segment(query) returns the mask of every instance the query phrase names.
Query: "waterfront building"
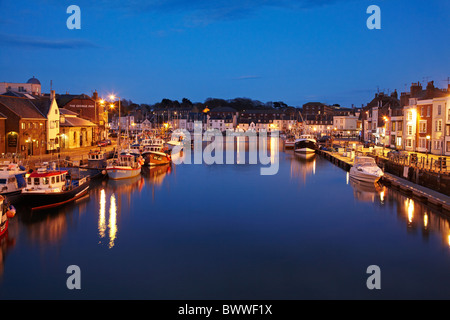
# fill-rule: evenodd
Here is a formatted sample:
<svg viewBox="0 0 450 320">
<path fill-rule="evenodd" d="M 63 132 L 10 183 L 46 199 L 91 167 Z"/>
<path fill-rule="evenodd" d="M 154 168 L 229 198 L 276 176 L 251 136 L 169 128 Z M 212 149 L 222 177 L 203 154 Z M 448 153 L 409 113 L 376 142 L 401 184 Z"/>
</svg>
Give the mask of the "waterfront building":
<svg viewBox="0 0 450 320">
<path fill-rule="evenodd" d="M 51 95 L 35 95 L 27 94 L 11 91 L 4 94 L 5 96 L 18 97 L 29 100 L 43 116 L 47 119 L 46 124 L 46 140 L 43 142 L 45 146 L 45 153 L 53 152 L 58 150 L 59 146 L 59 122 L 60 118 L 59 113 L 59 109 L 55 97 L 55 93 L 52 89 Z"/>
<path fill-rule="evenodd" d="M 390 114 L 389 118 L 390 118 L 389 124 L 390 132 L 390 142 L 389 147 L 398 150 L 403 150 L 403 123 L 404 119 L 403 108 L 402 107 L 390 110 Z"/>
<path fill-rule="evenodd" d="M 347 114 L 349 115 L 345 115 L 333 116 L 333 130 L 335 134 L 339 134 L 345 136 L 358 136 L 359 138 L 360 132 L 360 128 L 359 113 L 358 115 L 354 114 Z"/>
<path fill-rule="evenodd" d="M 127 127 L 131 132 L 136 125 L 135 119 L 133 115 L 127 115 L 129 116 L 125 116 L 117 117 L 118 116 L 113 117 L 109 127 L 113 130 L 118 130 L 119 128 L 119 122 L 120 120 L 120 125 L 121 131 L 126 131 Z"/>
<path fill-rule="evenodd" d="M 444 106 L 446 114 L 445 128 L 444 145 L 445 151 L 444 149 L 444 154 L 448 156 L 450 156 L 450 95 L 447 98 L 447 100 Z M 449 93 L 450 94 L 450 91 L 449 89 L 448 91 Z"/>
<path fill-rule="evenodd" d="M 46 123 L 48 119 L 36 108 L 31 99 L 17 96 L 13 94 L 9 93 L 4 95 L 0 95 L 0 112 L 7 120 L 5 123 L 5 132 L 7 141 L 5 148 L 5 153 L 11 153 L 20 154 L 25 157 L 32 155 L 41 155 L 46 153 L 47 129 Z"/>
<path fill-rule="evenodd" d="M 107 134 L 106 125 L 108 121 L 108 116 L 106 110 L 108 104 L 101 99 L 100 100 L 97 93 L 95 90 L 92 97 L 85 94 L 56 94 L 57 103 L 59 107 L 76 113 L 79 118 L 87 120 L 95 125 L 93 139 L 95 143 L 105 138 Z"/>
<path fill-rule="evenodd" d="M 333 114 L 327 115 L 311 115 L 303 116 L 303 126 L 306 132 L 309 133 L 319 135 L 331 135 L 333 131 Z"/>
<path fill-rule="evenodd" d="M 152 122 L 148 119 L 146 117 L 146 119 L 139 123 L 137 123 L 138 129 L 141 131 L 149 131 L 153 128 L 152 126 Z"/>
<path fill-rule="evenodd" d="M 236 109 L 229 107 L 216 107 L 211 110 L 207 111 L 207 115 L 208 115 L 207 121 L 209 121 L 209 119 L 214 120 L 224 120 L 222 121 L 217 121 L 216 124 L 221 123 L 224 128 L 222 131 L 226 129 L 234 129 L 237 125 L 238 121 L 239 113 Z M 208 122 L 207 126 L 210 127 L 210 125 Z"/>
<path fill-rule="evenodd" d="M 60 125 L 59 127 L 60 117 L 59 108 L 56 101 L 55 96 L 55 91 L 52 90 L 49 97 L 43 97 L 45 96 L 38 97 L 32 101 L 38 109 L 47 119 L 46 124 L 46 149 L 47 153 L 57 151 L 60 147 L 59 143 Z"/>
<path fill-rule="evenodd" d="M 404 130 L 403 134 L 404 140 L 404 150 L 409 151 L 416 151 L 417 129 L 417 111 L 416 106 L 413 101 L 410 105 L 404 106 L 404 122 L 403 120 L 404 126 Z"/>
<path fill-rule="evenodd" d="M 440 155 L 445 154 L 446 129 L 444 125 L 446 121 L 447 109 L 447 102 L 450 90 L 436 88 L 433 81 L 429 81 L 425 90 L 419 82 L 412 84 L 410 92 L 402 93 L 401 98 L 402 104 L 406 104 L 404 107 L 404 122 L 405 150 L 429 153 Z"/>
<path fill-rule="evenodd" d="M 333 115 L 334 113 L 334 107 L 332 106 L 327 105 L 323 103 L 317 102 L 308 102 L 302 106 L 302 115 L 304 118 L 308 116 L 325 115 Z"/>
<path fill-rule="evenodd" d="M 77 113 L 67 109 L 60 108 L 60 140 L 61 149 L 70 149 L 82 147 L 91 146 L 95 143 L 94 139 L 96 124 L 88 120 L 80 118 Z"/>
<path fill-rule="evenodd" d="M 400 102 L 398 98 L 397 91 L 395 91 L 388 95 L 383 92 L 376 93 L 374 99 L 365 106 L 362 110 L 361 116 L 362 126 L 362 136 L 365 141 L 380 145 L 389 146 L 392 140 L 389 123 L 391 115 L 393 110 L 401 108 Z"/>
<path fill-rule="evenodd" d="M 430 141 L 431 139 L 431 144 L 430 148 L 432 153 L 438 155 L 444 155 L 450 151 L 450 145 L 446 147 L 446 135 L 449 136 L 449 134 L 445 132 L 450 129 L 450 124 L 448 127 L 446 124 L 449 120 L 449 116 L 447 113 L 450 106 L 450 96 L 447 95 L 446 97 L 434 98 L 432 101 L 432 109 L 431 134 Z"/>
<path fill-rule="evenodd" d="M 187 129 L 189 132 L 193 132 L 195 128 L 195 124 L 196 122 L 201 124 L 202 131 L 206 130 L 207 128 L 207 113 L 202 112 L 198 112 L 194 110 L 194 111 L 189 113 L 187 116 L 187 121 L 186 126 L 187 124 Z"/>
<path fill-rule="evenodd" d="M 3 94 L 9 91 L 11 91 L 26 94 L 37 95 L 41 95 L 41 85 L 40 81 L 33 76 L 25 83 L 0 82 L 0 94 Z"/>
</svg>

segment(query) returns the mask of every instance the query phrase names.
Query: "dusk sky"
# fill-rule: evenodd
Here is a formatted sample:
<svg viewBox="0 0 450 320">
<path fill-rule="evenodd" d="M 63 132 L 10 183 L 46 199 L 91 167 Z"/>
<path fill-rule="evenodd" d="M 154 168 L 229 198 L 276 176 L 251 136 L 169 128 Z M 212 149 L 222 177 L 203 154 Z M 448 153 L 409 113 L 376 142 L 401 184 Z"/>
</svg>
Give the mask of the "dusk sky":
<svg viewBox="0 0 450 320">
<path fill-rule="evenodd" d="M 377 0 L 373 1 L 359 0 L 228 0 L 212 1 L 206 0 L 112 1 L 60 0 L 32 1 L 0 0 L 0 82 L 25 82 L 33 76 L 41 80 L 43 92 L 49 92 L 51 79 L 56 93 L 90 94 L 96 89 L 102 97 L 113 93 L 137 103 L 153 104 L 164 98 L 181 101 L 185 97 L 194 102 L 202 102 L 209 97 L 227 99 L 245 97 L 262 101 L 282 101 L 295 107 L 311 101 L 347 106 L 367 104 L 377 91 L 405 91 L 412 82 L 434 80 L 437 87 L 446 87 L 450 74 L 450 0 Z M 66 27 L 67 7 L 74 4 L 81 8 L 81 30 L 70 30 Z M 378 5 L 381 10 L 381 30 L 369 30 L 365 24 L 370 15 L 366 13 L 368 5 Z"/>
</svg>

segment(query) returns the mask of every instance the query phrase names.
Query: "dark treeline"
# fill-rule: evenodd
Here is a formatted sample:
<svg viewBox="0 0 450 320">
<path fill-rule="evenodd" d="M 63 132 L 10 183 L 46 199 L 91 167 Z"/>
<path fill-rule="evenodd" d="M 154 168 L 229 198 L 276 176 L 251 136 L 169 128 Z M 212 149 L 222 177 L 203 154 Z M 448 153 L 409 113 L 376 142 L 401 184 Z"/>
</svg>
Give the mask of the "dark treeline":
<svg viewBox="0 0 450 320">
<path fill-rule="evenodd" d="M 227 100 L 218 98 L 208 98 L 203 102 L 192 102 L 188 99 L 184 98 L 180 101 L 176 100 L 172 100 L 164 98 L 161 101 L 154 104 L 138 104 L 134 103 L 130 100 L 124 99 L 121 102 L 121 113 L 124 115 L 137 111 L 144 114 L 163 109 L 192 109 L 200 112 L 206 108 L 206 107 L 211 110 L 218 107 L 230 107 L 240 112 L 247 110 L 264 109 L 272 109 L 281 110 L 287 112 L 295 112 L 297 109 L 281 101 L 274 102 L 270 101 L 265 103 L 260 101 L 247 98 L 236 98 Z M 114 111 L 117 112 L 117 107 Z"/>
</svg>

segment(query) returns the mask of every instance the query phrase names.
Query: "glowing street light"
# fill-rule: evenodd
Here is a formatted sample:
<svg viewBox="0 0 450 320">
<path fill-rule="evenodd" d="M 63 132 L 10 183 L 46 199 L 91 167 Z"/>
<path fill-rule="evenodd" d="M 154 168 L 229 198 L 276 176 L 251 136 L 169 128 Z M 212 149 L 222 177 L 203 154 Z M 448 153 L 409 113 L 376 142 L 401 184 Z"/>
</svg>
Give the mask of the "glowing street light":
<svg viewBox="0 0 450 320">
<path fill-rule="evenodd" d="M 119 130 L 118 135 L 118 142 L 117 144 L 119 148 L 120 146 L 120 139 L 121 133 L 120 124 L 121 110 L 121 106 L 120 97 L 117 97 L 118 99 L 119 104 L 118 105 L 118 122 L 119 120 L 118 127 Z M 116 96 L 113 94 L 112 93 L 109 97 L 112 102 L 114 102 L 116 98 Z"/>
</svg>

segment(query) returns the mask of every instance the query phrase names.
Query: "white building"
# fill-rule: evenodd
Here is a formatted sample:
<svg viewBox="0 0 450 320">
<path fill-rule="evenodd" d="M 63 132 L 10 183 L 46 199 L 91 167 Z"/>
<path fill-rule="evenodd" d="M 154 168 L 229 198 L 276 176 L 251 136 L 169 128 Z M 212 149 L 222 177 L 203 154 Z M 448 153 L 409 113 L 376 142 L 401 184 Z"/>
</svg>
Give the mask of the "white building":
<svg viewBox="0 0 450 320">
<path fill-rule="evenodd" d="M 52 90 L 49 98 L 38 98 L 32 101 L 47 119 L 46 126 L 46 135 L 47 139 L 46 144 L 46 151 L 58 150 L 60 146 L 59 136 L 60 134 L 60 115 L 59 108 L 56 101 L 55 96 L 55 91 Z"/>
<path fill-rule="evenodd" d="M 390 130 L 390 142 L 389 144 L 390 148 L 396 149 L 399 150 L 403 149 L 403 124 L 404 118 L 403 113 L 403 109 L 393 109 L 395 110 L 390 110 L 390 121 L 388 125 L 389 125 Z"/>
<path fill-rule="evenodd" d="M 334 116 L 333 119 L 333 129 L 335 133 L 339 133 L 344 135 L 355 134 L 359 134 L 358 123 L 358 117 L 355 115 L 346 115 L 342 116 Z"/>
<path fill-rule="evenodd" d="M 445 155 L 446 153 L 450 153 L 450 150 L 447 151 L 447 144 L 450 139 L 449 135 L 445 132 L 449 130 L 446 124 L 450 122 L 448 112 L 450 105 L 450 97 L 442 97 L 440 98 L 434 98 L 432 101 L 432 123 L 431 146 L 430 144 L 431 153 L 438 155 Z"/>
<path fill-rule="evenodd" d="M 41 95 L 41 84 L 39 80 L 34 77 L 32 77 L 25 83 L 16 83 L 4 82 L 0 82 L 0 94 L 5 93 L 8 91 L 12 91 L 17 92 L 24 94 Z"/>
<path fill-rule="evenodd" d="M 417 120 L 417 115 L 416 102 L 412 101 L 417 99 L 410 99 L 410 104 L 410 105 L 404 107 L 404 127 L 403 125 L 404 149 L 407 151 L 416 151 L 416 142 Z"/>
</svg>

